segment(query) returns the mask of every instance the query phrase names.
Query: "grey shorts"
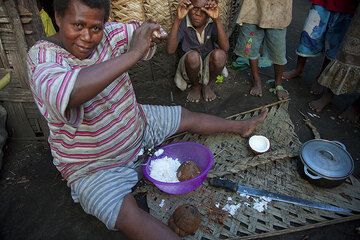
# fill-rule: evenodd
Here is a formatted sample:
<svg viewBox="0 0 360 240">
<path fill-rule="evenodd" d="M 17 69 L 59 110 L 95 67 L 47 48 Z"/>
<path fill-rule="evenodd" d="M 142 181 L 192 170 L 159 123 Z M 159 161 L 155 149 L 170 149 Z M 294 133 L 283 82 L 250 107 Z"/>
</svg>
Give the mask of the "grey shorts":
<svg viewBox="0 0 360 240">
<path fill-rule="evenodd" d="M 254 24 L 243 24 L 240 28 L 240 32 L 238 37 L 236 46 L 234 51 L 236 55 L 253 60 L 257 60 L 260 56 L 260 48 L 262 44 L 265 52 L 266 50 L 268 54 L 273 63 L 279 65 L 284 65 L 287 63 L 286 54 L 286 29 L 265 29 L 261 28 Z"/>
<path fill-rule="evenodd" d="M 124 198 L 136 184 L 139 178 L 136 169 L 135 159 L 126 165 L 106 170 L 102 170 L 77 180 L 70 185 L 71 189 L 71 194 L 74 202 L 79 202 L 86 213 L 90 214 L 96 217 L 104 223 L 108 229 L 115 230 L 115 224 Z M 176 133 L 179 127 L 181 118 L 181 106 L 175 106 L 167 107 L 165 106 L 142 105 L 147 120 L 147 124 L 144 132 L 143 147 L 147 148 L 154 147 L 162 143 L 168 137 Z"/>
</svg>

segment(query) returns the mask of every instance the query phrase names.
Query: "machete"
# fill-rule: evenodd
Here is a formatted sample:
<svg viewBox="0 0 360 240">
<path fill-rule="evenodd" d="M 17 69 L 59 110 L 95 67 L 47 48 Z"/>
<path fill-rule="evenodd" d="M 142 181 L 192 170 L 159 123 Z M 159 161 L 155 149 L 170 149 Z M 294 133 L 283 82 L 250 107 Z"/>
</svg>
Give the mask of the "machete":
<svg viewBox="0 0 360 240">
<path fill-rule="evenodd" d="M 270 192 L 268 191 L 254 188 L 243 185 L 238 185 L 234 182 L 226 179 L 217 178 L 213 178 L 209 180 L 209 184 L 215 187 L 220 187 L 242 194 L 259 197 L 266 197 L 271 199 L 271 200 L 294 204 L 297 205 L 314 208 L 324 210 L 336 212 L 341 213 L 351 213 L 351 210 L 338 207 L 328 204 L 311 201 L 294 197 L 284 195 Z"/>
</svg>

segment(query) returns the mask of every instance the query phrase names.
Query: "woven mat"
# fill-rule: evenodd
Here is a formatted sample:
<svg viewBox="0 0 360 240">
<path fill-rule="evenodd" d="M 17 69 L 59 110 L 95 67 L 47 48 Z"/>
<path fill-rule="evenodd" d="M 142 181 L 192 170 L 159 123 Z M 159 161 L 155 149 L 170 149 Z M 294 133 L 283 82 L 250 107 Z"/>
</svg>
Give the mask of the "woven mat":
<svg viewBox="0 0 360 240">
<path fill-rule="evenodd" d="M 220 134 L 212 136 L 202 136 L 194 134 L 187 134 L 176 137 L 166 143 L 177 141 L 194 141 L 208 146 L 214 154 L 215 161 L 215 165 L 208 175 L 209 177 L 220 176 L 241 171 L 254 166 L 272 161 L 283 159 L 287 157 L 294 157 L 298 155 L 301 144 L 297 136 L 294 131 L 294 126 L 290 119 L 287 109 L 290 102 L 286 101 L 268 108 L 269 110 L 268 116 L 264 122 L 256 128 L 254 134 L 260 134 L 269 138 L 271 145 L 271 149 L 269 152 L 259 155 L 255 155 L 248 147 L 247 139 L 241 137 L 235 134 Z M 253 110 L 243 114 L 238 114 L 229 118 L 239 120 L 246 119 L 259 114 L 260 110 Z"/>
<path fill-rule="evenodd" d="M 298 206 L 290 204 L 272 201 L 268 203 L 268 208 L 263 212 L 259 212 L 253 208 L 253 198 L 248 199 L 237 194 L 209 186 L 206 181 L 202 186 L 196 190 L 188 194 L 179 196 L 166 194 L 160 191 L 155 187 L 151 185 L 147 185 L 141 189 L 147 193 L 147 200 L 150 210 L 150 214 L 162 221 L 166 224 L 170 216 L 177 207 L 186 203 L 190 203 L 197 207 L 202 216 L 201 226 L 193 236 L 189 236 L 185 239 L 230 239 L 248 236 L 255 236 L 264 233 L 276 234 L 277 231 L 306 226 L 323 222 L 329 222 L 333 219 L 345 218 L 347 216 L 331 212 Z M 337 188 L 329 189 L 320 188 L 310 184 L 299 175 L 297 169 L 297 158 L 289 159 L 278 162 L 270 162 L 264 165 L 260 165 L 249 169 L 236 175 L 227 176 L 238 183 L 274 192 L 319 202 L 328 203 L 353 210 L 355 215 L 360 219 L 360 181 L 352 176 L 343 184 Z M 236 211 L 235 216 L 221 210 L 228 201 L 228 197 L 232 198 L 234 204 L 240 203 L 241 207 Z M 219 203 L 219 209 L 214 205 Z"/>
<path fill-rule="evenodd" d="M 210 147 L 215 154 L 216 163 L 209 176 L 222 176 L 226 174 L 226 177 L 238 183 L 291 196 L 335 205 L 353 210 L 352 216 L 360 218 L 360 181 L 352 176 L 341 186 L 331 189 L 323 189 L 310 184 L 298 174 L 298 157 L 290 158 L 296 156 L 299 150 L 300 142 L 294 132 L 294 128 L 287 112 L 288 102 L 284 102 L 271 107 L 266 121 L 256 129 L 255 133 L 262 134 L 270 138 L 272 150 L 268 153 L 256 157 L 248 150 L 246 140 L 236 136 L 227 134 L 209 137 L 203 137 L 192 134 L 180 135 L 168 141 L 194 141 L 202 143 Z M 202 216 L 201 226 L 193 236 L 189 236 L 185 239 L 237 239 L 241 237 L 251 238 L 263 234 L 275 235 L 288 229 L 301 228 L 347 218 L 348 216 L 331 212 L 298 206 L 291 204 L 272 201 L 264 212 L 259 212 L 253 208 L 254 198 L 246 198 L 234 193 L 209 186 L 206 180 L 201 187 L 186 195 L 170 195 L 162 192 L 150 184 L 145 184 L 137 188 L 134 194 L 142 192 L 147 193 L 147 201 L 151 214 L 166 224 L 170 216 L 177 207 L 186 203 L 191 203 L 197 207 Z M 233 216 L 222 209 L 226 203 L 235 204 L 242 204 Z M 244 119 L 259 113 L 257 109 L 243 114 L 234 115 L 231 119 Z M 230 203 L 228 197 L 233 198 Z"/>
</svg>

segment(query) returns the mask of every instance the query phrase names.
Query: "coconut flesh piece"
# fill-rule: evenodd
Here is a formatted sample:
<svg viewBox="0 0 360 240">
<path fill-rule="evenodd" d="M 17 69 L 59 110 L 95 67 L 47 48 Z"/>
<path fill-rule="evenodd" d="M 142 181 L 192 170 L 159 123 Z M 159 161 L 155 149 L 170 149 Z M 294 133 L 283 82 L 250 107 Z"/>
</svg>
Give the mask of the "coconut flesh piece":
<svg viewBox="0 0 360 240">
<path fill-rule="evenodd" d="M 265 136 L 259 135 L 253 135 L 249 140 L 249 144 L 252 150 L 259 153 L 263 153 L 269 150 L 270 146 L 270 142 L 269 141 Z"/>
</svg>

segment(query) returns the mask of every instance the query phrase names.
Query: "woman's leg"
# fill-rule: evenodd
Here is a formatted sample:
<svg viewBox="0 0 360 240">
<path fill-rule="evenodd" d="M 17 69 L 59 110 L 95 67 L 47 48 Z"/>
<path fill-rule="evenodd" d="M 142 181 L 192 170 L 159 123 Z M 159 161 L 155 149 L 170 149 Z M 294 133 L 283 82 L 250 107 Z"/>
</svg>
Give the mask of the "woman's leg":
<svg viewBox="0 0 360 240">
<path fill-rule="evenodd" d="M 124 199 L 122 206 L 115 225 L 116 229 L 122 232 L 130 239 L 163 239 L 165 240 L 180 239 L 170 228 L 157 219 L 146 212 L 139 208 L 134 198 L 131 194 L 127 194 Z"/>
<path fill-rule="evenodd" d="M 269 109 L 263 109 L 258 116 L 245 120 L 238 121 L 236 120 L 229 120 L 216 116 L 203 113 L 192 112 L 182 107 L 182 111 L 180 125 L 177 132 L 182 132 L 186 131 L 206 135 L 218 133 L 234 133 L 238 134 L 243 137 L 248 137 L 254 130 L 258 124 L 263 122 L 267 115 Z"/>
</svg>

